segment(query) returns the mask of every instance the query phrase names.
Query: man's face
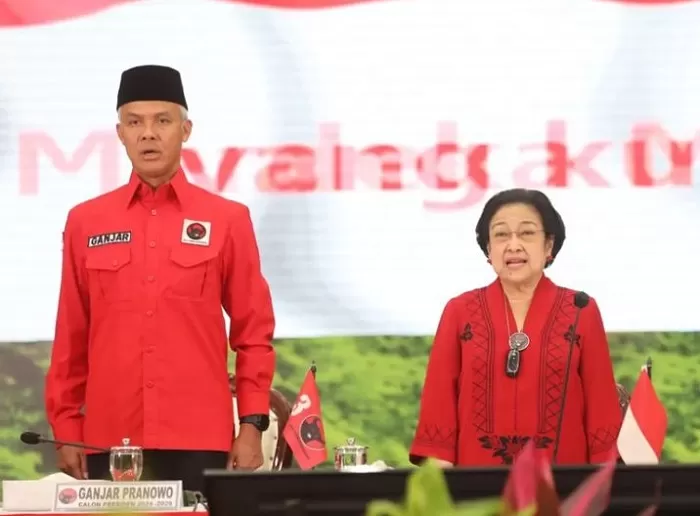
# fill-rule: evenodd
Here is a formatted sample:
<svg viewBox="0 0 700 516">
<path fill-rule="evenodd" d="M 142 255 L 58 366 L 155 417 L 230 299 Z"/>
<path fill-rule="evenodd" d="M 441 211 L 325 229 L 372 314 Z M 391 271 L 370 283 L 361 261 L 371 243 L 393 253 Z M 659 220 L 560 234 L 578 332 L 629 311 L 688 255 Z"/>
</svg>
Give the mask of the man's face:
<svg viewBox="0 0 700 516">
<path fill-rule="evenodd" d="M 140 101 L 126 104 L 120 109 L 117 133 L 126 150 L 135 171 L 146 181 L 155 186 L 167 180 L 179 166 L 182 144 L 188 140 L 192 129 L 192 123 L 188 120 L 183 120 L 182 108 L 175 103 L 156 101 Z"/>
</svg>

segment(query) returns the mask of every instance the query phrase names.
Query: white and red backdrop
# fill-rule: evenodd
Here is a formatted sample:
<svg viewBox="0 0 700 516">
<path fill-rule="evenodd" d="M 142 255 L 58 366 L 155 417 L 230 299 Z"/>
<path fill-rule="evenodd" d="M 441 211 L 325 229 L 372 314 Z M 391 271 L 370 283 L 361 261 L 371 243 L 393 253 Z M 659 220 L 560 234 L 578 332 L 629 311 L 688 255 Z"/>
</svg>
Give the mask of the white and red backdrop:
<svg viewBox="0 0 700 516">
<path fill-rule="evenodd" d="M 121 70 L 140 64 L 166 64 L 181 70 L 195 130 L 182 159 L 190 180 L 251 207 L 278 317 L 280 337 L 383 334 L 431 334 L 447 298 L 491 280 L 492 274 L 474 240 L 474 226 L 485 198 L 499 188 L 519 186 L 544 188 L 567 221 L 568 239 L 551 275 L 557 282 L 588 292 L 599 300 L 609 330 L 699 330 L 696 294 L 700 289 L 700 136 L 700 1 L 505 0 L 227 1 L 199 0 L 72 0 L 0 0 L 0 215 L 3 227 L 0 259 L 0 341 L 51 340 L 59 283 L 62 227 L 69 207 L 125 182 L 131 168 L 114 134 L 116 93 Z"/>
</svg>

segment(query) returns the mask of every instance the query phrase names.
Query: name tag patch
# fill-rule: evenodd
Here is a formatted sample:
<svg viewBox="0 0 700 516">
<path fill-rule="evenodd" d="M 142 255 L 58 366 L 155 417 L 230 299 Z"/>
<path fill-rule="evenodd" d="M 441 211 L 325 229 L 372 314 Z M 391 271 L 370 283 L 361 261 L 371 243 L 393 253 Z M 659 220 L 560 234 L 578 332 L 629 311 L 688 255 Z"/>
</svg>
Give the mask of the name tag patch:
<svg viewBox="0 0 700 516">
<path fill-rule="evenodd" d="M 130 243 L 132 238 L 132 233 L 129 231 L 122 231 L 120 232 L 114 232 L 101 234 L 88 237 L 88 248 L 92 248 L 112 244 Z"/>
</svg>

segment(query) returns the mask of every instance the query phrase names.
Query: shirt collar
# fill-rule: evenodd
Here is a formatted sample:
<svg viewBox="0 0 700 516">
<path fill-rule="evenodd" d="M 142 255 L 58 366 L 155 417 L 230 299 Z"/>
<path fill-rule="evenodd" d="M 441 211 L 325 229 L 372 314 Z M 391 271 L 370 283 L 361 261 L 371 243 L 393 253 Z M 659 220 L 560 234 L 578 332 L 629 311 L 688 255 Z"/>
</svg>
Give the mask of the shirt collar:
<svg viewBox="0 0 700 516">
<path fill-rule="evenodd" d="M 157 193 L 164 199 L 174 199 L 181 208 L 187 201 L 190 185 L 181 167 L 168 182 L 160 186 L 156 189 Z M 147 192 L 150 193 L 153 189 L 141 179 L 135 171 L 132 171 L 130 179 L 126 187 L 126 204 L 128 209 L 140 196 Z"/>
</svg>

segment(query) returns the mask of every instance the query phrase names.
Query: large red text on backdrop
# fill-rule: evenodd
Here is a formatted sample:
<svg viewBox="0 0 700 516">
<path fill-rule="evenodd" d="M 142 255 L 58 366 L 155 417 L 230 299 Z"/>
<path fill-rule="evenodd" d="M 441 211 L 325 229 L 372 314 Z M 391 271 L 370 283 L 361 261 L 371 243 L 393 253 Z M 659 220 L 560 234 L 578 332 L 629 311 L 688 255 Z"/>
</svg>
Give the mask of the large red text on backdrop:
<svg viewBox="0 0 700 516">
<path fill-rule="evenodd" d="M 495 183 L 490 166 L 503 150 L 515 155 L 517 164 L 507 173 L 509 184 L 527 187 L 566 187 L 576 182 L 596 187 L 617 186 L 609 174 L 595 163 L 615 146 L 612 142 L 594 141 L 576 148 L 568 143 L 566 122 L 552 121 L 547 124 L 543 141 L 523 144 L 508 150 L 495 143 L 464 144 L 459 140 L 456 123 L 439 123 L 436 143 L 421 149 L 390 143 L 376 143 L 358 148 L 342 143 L 339 124 L 326 124 L 320 127 L 318 145 L 289 144 L 276 146 L 231 146 L 222 150 L 218 159 L 210 160 L 195 148 L 183 149 L 181 164 L 192 180 L 204 188 L 220 193 L 234 191 L 240 182 L 249 181 L 257 190 L 279 193 L 363 190 L 370 189 L 392 191 L 420 188 L 461 193 L 457 201 L 431 203 L 431 207 L 465 208 L 482 200 L 486 189 L 507 186 Z M 52 135 L 42 132 L 22 133 L 19 144 L 19 194 L 35 195 L 39 192 L 42 173 L 78 174 L 99 173 L 101 191 L 107 191 L 119 185 L 125 165 L 119 142 L 112 131 L 94 131 L 71 151 L 62 148 Z M 692 186 L 692 171 L 700 137 L 689 140 L 675 139 L 658 124 L 638 124 L 631 129 L 629 139 L 618 149 L 623 157 L 619 167 L 625 171 L 625 183 L 637 187 L 670 186 Z M 652 167 L 654 153 L 663 153 L 664 167 Z"/>
</svg>

